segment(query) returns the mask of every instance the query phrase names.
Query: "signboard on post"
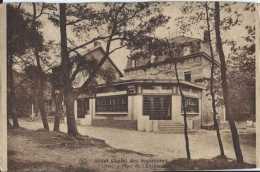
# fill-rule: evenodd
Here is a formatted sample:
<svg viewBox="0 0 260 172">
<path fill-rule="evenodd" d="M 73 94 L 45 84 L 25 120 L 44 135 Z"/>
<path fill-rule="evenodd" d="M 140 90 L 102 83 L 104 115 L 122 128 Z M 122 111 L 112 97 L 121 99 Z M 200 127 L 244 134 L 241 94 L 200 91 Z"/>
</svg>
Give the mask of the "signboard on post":
<svg viewBox="0 0 260 172">
<path fill-rule="evenodd" d="M 137 93 L 137 86 L 135 85 L 130 85 L 132 86 L 128 86 L 127 90 L 127 94 L 130 95 L 136 95 Z"/>
</svg>

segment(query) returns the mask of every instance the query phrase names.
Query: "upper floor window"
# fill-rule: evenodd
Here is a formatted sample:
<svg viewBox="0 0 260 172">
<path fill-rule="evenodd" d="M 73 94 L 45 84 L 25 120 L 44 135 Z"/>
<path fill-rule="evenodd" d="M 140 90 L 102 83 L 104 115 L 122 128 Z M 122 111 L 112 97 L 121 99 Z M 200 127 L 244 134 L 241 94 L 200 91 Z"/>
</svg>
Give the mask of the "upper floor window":
<svg viewBox="0 0 260 172">
<path fill-rule="evenodd" d="M 191 54 L 191 47 L 190 46 L 186 46 L 184 47 L 183 48 L 183 56 L 186 56 Z"/>
<path fill-rule="evenodd" d="M 184 73 L 184 80 L 187 81 L 191 82 L 191 72 L 189 71 L 185 72 Z"/>
</svg>

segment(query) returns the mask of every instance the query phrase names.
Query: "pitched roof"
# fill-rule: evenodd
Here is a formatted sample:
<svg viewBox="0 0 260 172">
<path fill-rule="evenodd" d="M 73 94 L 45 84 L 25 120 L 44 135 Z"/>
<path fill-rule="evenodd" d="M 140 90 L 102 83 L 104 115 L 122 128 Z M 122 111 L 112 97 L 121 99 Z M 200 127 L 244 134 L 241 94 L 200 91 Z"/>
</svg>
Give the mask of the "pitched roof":
<svg viewBox="0 0 260 172">
<path fill-rule="evenodd" d="M 86 56 L 94 52 L 94 51 L 98 51 L 99 50 L 104 54 L 105 54 L 105 50 L 100 46 L 99 46 L 97 47 L 96 47 L 92 49 L 90 49 L 84 54 L 81 56 Z M 108 56 L 107 60 L 108 58 L 108 60 L 117 71 L 119 74 L 121 78 L 123 76 L 123 74 L 120 69 L 116 66 L 112 59 Z"/>
</svg>

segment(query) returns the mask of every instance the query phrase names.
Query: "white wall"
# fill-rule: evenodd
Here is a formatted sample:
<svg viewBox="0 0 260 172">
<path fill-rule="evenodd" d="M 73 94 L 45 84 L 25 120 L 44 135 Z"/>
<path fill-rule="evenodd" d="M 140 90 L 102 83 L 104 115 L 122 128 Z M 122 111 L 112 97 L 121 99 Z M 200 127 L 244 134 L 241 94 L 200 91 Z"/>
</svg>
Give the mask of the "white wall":
<svg viewBox="0 0 260 172">
<path fill-rule="evenodd" d="M 173 95 L 172 98 L 172 120 L 175 122 L 183 123 L 183 116 L 181 114 L 181 96 L 177 95 Z"/>
</svg>

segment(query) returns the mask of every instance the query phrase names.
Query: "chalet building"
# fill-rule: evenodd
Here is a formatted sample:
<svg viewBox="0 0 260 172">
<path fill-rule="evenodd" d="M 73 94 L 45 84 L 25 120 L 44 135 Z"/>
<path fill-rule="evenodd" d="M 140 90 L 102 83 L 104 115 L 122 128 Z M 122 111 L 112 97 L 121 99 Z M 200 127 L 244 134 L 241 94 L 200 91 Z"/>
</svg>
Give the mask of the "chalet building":
<svg viewBox="0 0 260 172">
<path fill-rule="evenodd" d="M 207 42 L 207 35 L 206 33 L 203 40 L 182 36 L 173 38 L 171 42 L 180 47 L 174 58 L 170 58 L 166 55 L 146 57 L 138 56 L 128 58 L 126 67 L 124 71 L 124 77 L 109 58 L 104 66 L 112 68 L 115 72 L 116 76 L 113 81 L 100 83 L 96 87 L 95 94 L 90 95 L 82 92 L 75 101 L 75 114 L 77 121 L 84 125 L 105 126 L 136 129 L 142 131 L 163 131 L 167 132 L 174 131 L 183 131 L 183 109 L 181 105 L 181 97 L 177 86 L 177 82 L 174 65 L 177 64 L 180 85 L 185 97 L 185 105 L 187 113 L 188 127 L 190 130 L 202 128 L 204 126 L 213 125 L 211 101 L 208 88 L 208 84 L 210 77 L 211 59 L 209 55 L 209 50 Z M 104 51 L 101 47 L 97 47 L 87 55 L 99 59 L 103 56 Z M 218 118 L 223 121 L 225 118 L 223 107 L 218 107 Z M 219 62 L 215 61 L 217 67 Z"/>
</svg>

